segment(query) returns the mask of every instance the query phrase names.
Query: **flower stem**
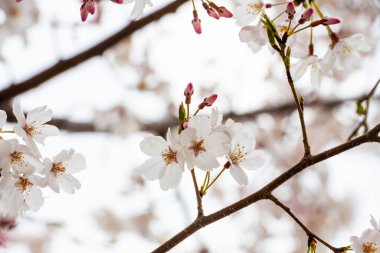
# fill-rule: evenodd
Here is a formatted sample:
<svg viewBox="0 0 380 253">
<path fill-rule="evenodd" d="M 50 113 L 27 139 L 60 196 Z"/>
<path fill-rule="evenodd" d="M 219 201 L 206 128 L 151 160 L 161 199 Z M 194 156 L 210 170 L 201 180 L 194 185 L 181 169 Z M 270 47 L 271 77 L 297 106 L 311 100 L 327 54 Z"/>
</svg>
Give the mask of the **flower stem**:
<svg viewBox="0 0 380 253">
<path fill-rule="evenodd" d="M 198 217 L 204 216 L 203 215 L 203 211 L 201 195 L 199 190 L 195 173 L 194 169 L 192 169 L 191 172 L 192 177 L 195 191 L 195 193 L 197 201 Z"/>
<path fill-rule="evenodd" d="M 221 175 L 225 170 L 226 168 L 225 166 L 219 173 L 212 181 L 210 184 L 208 184 L 204 191 L 205 194 L 206 192 L 216 181 Z"/>
<path fill-rule="evenodd" d="M 0 130 L 0 133 L 14 133 L 16 132 L 12 131 Z"/>
<path fill-rule="evenodd" d="M 324 16 L 318 5 L 314 0 L 310 0 L 310 3 L 314 8 L 318 14 L 320 18 L 323 18 Z M 326 28 L 330 36 L 334 33 L 330 27 L 331 26 L 327 25 Z"/>
</svg>

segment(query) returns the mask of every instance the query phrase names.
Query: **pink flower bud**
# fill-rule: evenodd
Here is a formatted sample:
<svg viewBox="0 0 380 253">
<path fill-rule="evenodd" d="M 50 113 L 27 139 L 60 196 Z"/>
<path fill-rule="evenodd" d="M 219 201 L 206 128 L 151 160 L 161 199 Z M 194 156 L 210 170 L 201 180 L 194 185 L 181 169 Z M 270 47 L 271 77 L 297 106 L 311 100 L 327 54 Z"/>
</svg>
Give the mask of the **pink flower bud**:
<svg viewBox="0 0 380 253">
<path fill-rule="evenodd" d="M 16 0 L 16 2 L 21 2 L 23 0 Z"/>
<path fill-rule="evenodd" d="M 288 17 L 291 21 L 294 17 L 294 15 L 296 11 L 295 12 L 295 7 L 293 3 L 294 2 L 289 2 L 287 5 L 286 12 L 288 15 Z"/>
<path fill-rule="evenodd" d="M 189 83 L 186 88 L 184 92 L 185 98 L 186 96 L 185 102 L 186 104 L 190 104 L 191 102 L 191 96 L 193 95 L 194 91 L 194 89 L 192 83 Z"/>
<path fill-rule="evenodd" d="M 222 6 L 216 9 L 221 17 L 228 18 L 234 17 L 233 16 L 233 15 L 226 7 Z"/>
<path fill-rule="evenodd" d="M 204 101 L 200 104 L 198 105 L 198 109 L 200 110 L 207 106 L 209 107 L 212 106 L 212 105 L 216 100 L 218 96 L 217 94 L 212 94 L 212 95 L 204 99 Z"/>
<path fill-rule="evenodd" d="M 95 13 L 95 4 L 93 0 L 89 0 L 91 1 L 87 1 L 86 6 L 87 11 L 92 15 Z"/>
<path fill-rule="evenodd" d="M 87 4 L 83 3 L 80 8 L 80 11 L 81 19 L 83 22 L 87 20 L 88 15 L 88 11 L 86 7 L 86 5 Z"/>
<path fill-rule="evenodd" d="M 110 0 L 113 2 L 119 4 L 123 4 L 124 0 Z"/>
<path fill-rule="evenodd" d="M 187 129 L 189 126 L 189 122 L 187 121 L 183 123 L 183 129 Z"/>
<path fill-rule="evenodd" d="M 340 22 L 340 20 L 336 18 L 323 17 L 321 20 L 318 20 L 311 23 L 311 26 L 314 27 L 321 25 L 327 26 L 328 25 L 332 25 L 339 24 Z"/>
<path fill-rule="evenodd" d="M 212 105 L 216 100 L 218 96 L 217 94 L 212 94 L 211 96 L 207 97 L 204 101 L 204 102 L 206 106 L 212 106 Z"/>
<path fill-rule="evenodd" d="M 185 97 L 186 96 L 190 96 L 193 95 L 194 91 L 193 84 L 191 83 L 189 83 L 186 88 L 184 92 Z"/>
<path fill-rule="evenodd" d="M 299 21 L 298 22 L 299 24 L 303 24 L 308 21 L 309 21 L 314 12 L 315 11 L 311 8 L 310 8 L 306 10 L 302 15 Z"/>
<path fill-rule="evenodd" d="M 198 17 L 197 11 L 195 9 L 193 12 L 194 19 L 192 20 L 192 24 L 196 33 L 199 34 L 201 34 L 202 31 L 201 26 L 201 21 Z"/>
<path fill-rule="evenodd" d="M 207 12 L 209 16 L 210 16 L 216 19 L 219 19 L 220 17 L 219 13 L 213 8 L 209 6 L 206 2 L 203 2 L 202 5 Z"/>
</svg>

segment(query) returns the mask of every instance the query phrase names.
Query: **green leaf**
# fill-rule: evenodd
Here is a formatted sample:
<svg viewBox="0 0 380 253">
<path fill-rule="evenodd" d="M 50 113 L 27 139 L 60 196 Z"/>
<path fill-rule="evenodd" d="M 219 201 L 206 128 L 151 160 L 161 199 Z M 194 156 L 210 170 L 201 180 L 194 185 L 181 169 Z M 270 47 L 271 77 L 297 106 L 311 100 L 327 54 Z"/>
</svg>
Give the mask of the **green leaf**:
<svg viewBox="0 0 380 253">
<path fill-rule="evenodd" d="M 358 101 L 357 103 L 357 107 L 356 112 L 358 115 L 365 115 L 366 113 L 366 111 L 362 105 L 362 102 Z"/>
</svg>

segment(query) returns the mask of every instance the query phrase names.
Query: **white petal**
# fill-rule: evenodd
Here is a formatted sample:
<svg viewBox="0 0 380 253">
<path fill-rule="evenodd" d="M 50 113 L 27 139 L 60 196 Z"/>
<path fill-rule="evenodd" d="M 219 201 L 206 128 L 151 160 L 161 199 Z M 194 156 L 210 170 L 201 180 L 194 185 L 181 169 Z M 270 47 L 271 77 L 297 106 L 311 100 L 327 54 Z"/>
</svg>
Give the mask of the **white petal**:
<svg viewBox="0 0 380 253">
<path fill-rule="evenodd" d="M 253 170 L 257 169 L 264 165 L 265 163 L 265 159 L 264 154 L 265 153 L 260 150 L 254 150 L 245 157 L 245 160 L 240 163 L 240 166 L 244 168 L 244 169 Z"/>
<path fill-rule="evenodd" d="M 195 141 L 196 135 L 196 130 L 193 128 L 188 128 L 184 130 L 183 130 L 180 135 L 179 137 L 181 145 L 188 147 L 192 146 L 192 142 Z"/>
<path fill-rule="evenodd" d="M 228 150 L 229 139 L 227 135 L 221 132 L 214 132 L 206 138 L 204 143 L 206 150 L 210 152 L 216 156 L 217 157 L 221 156 L 226 154 Z"/>
<path fill-rule="evenodd" d="M 373 227 L 376 231 L 380 231 L 379 225 L 373 216 L 371 214 L 371 217 L 370 222 Z"/>
<path fill-rule="evenodd" d="M 171 188 L 175 188 L 180 182 L 182 177 L 183 171 L 177 164 L 171 164 L 166 168 L 165 175 L 159 180 L 161 189 L 166 191 L 167 190 Z"/>
<path fill-rule="evenodd" d="M 161 155 L 161 154 L 164 150 L 168 148 L 168 145 L 165 139 L 160 136 L 147 136 L 141 141 L 140 146 L 140 148 L 142 152 L 150 156 L 156 156 Z"/>
<path fill-rule="evenodd" d="M 149 159 L 144 163 L 140 166 L 140 171 L 143 177 L 148 180 L 155 180 L 160 178 L 163 176 L 164 170 L 166 166 L 164 160 L 160 157 L 153 157 Z"/>
<path fill-rule="evenodd" d="M 218 167 L 219 165 L 219 163 L 216 158 L 212 153 L 208 152 L 202 152 L 196 157 L 195 162 L 195 164 L 198 168 L 206 171 L 210 171 L 213 169 Z"/>
<path fill-rule="evenodd" d="M 196 116 L 190 119 L 189 124 L 189 128 L 195 128 L 196 130 L 196 135 L 198 138 L 202 138 L 204 139 L 210 134 L 211 130 L 211 121 L 209 117 L 203 115 L 201 116 Z"/>
<path fill-rule="evenodd" d="M 67 167 L 67 171 L 66 172 L 70 174 L 78 172 L 85 169 L 86 167 L 86 163 L 85 159 L 83 155 L 78 153 L 75 153 L 71 159 L 66 163 Z"/>
<path fill-rule="evenodd" d="M 41 206 L 42 206 L 43 202 L 42 192 L 38 187 L 34 186 L 32 186 L 29 191 L 27 195 L 26 193 L 25 200 L 26 203 L 32 211 L 38 211 Z"/>
<path fill-rule="evenodd" d="M 60 192 L 60 188 L 59 183 L 57 179 L 54 175 L 50 174 L 47 177 L 48 184 L 49 186 L 54 192 L 58 193 Z"/>
<path fill-rule="evenodd" d="M 295 81 L 299 80 L 305 73 L 308 67 L 308 63 L 305 59 L 301 59 L 300 61 L 290 67 L 292 68 L 290 69 L 294 80 Z"/>
<path fill-rule="evenodd" d="M 34 135 L 33 133 L 33 138 L 39 143 L 44 144 L 44 141 L 46 137 L 53 136 L 57 136 L 59 133 L 59 129 L 55 126 L 47 124 L 45 124 L 37 129 L 37 131 Z"/>
<path fill-rule="evenodd" d="M 13 104 L 13 112 L 17 120 L 19 125 L 22 126 L 24 126 L 26 122 L 24 113 L 23 112 L 21 108 L 20 102 L 19 101 L 15 101 Z"/>
<path fill-rule="evenodd" d="M 7 116 L 6 112 L 2 110 L 0 110 L 0 129 L 4 126 L 6 122 Z"/>
<path fill-rule="evenodd" d="M 237 183 L 241 185 L 247 185 L 248 183 L 248 178 L 245 172 L 239 167 L 235 166 L 231 166 L 229 169 L 232 176 Z"/>
<path fill-rule="evenodd" d="M 133 19 L 137 19 L 141 17 L 143 15 L 143 11 L 146 3 L 145 0 L 135 0 L 134 8 L 133 8 L 130 18 Z"/>
<path fill-rule="evenodd" d="M 44 124 L 52 119 L 53 113 L 51 110 L 47 110 L 47 106 L 43 106 L 36 108 L 29 112 L 26 118 L 26 122 L 29 124 L 37 125 L 41 125 Z"/>
</svg>

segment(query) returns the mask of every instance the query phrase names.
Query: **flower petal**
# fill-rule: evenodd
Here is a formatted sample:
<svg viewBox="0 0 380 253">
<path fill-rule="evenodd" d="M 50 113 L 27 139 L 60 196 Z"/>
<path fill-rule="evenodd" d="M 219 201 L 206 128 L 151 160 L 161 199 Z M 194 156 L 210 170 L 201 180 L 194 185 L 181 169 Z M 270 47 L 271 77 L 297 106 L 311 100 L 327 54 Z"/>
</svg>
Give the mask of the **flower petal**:
<svg viewBox="0 0 380 253">
<path fill-rule="evenodd" d="M 247 185 L 248 183 L 248 178 L 245 172 L 240 167 L 236 166 L 231 166 L 229 170 L 230 170 L 231 175 L 238 184 L 243 185 Z"/>
<path fill-rule="evenodd" d="M 166 169 L 164 176 L 159 180 L 161 189 L 166 191 L 167 190 L 171 188 L 175 188 L 180 182 L 182 177 L 183 171 L 177 164 L 170 164 Z"/>
<path fill-rule="evenodd" d="M 143 177 L 148 180 L 155 180 L 161 178 L 164 174 L 165 170 L 165 164 L 164 160 L 160 157 L 153 157 L 151 158 L 150 158 L 140 166 L 140 171 Z"/>
<path fill-rule="evenodd" d="M 168 145 L 165 139 L 160 136 L 147 136 L 141 141 L 140 146 L 140 148 L 142 152 L 150 156 L 156 156 L 161 155 L 161 154 L 164 150 L 168 148 Z"/>
</svg>

